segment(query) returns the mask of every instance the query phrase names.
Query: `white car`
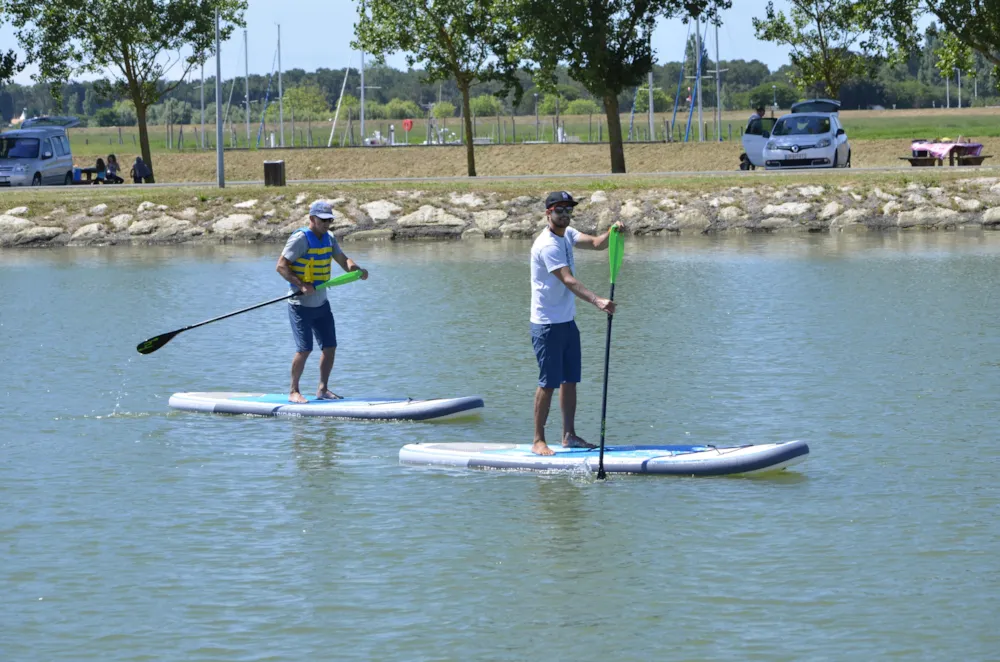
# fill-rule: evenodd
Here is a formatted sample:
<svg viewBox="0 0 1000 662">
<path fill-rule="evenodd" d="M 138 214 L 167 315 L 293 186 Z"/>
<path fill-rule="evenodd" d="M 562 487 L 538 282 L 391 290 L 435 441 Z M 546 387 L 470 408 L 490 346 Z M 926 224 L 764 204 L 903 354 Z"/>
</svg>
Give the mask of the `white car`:
<svg viewBox="0 0 1000 662">
<path fill-rule="evenodd" d="M 827 100 L 811 100 L 797 103 L 792 106 L 791 113 L 781 117 L 769 128 L 756 131 L 747 130 L 743 137 L 743 144 L 746 154 L 741 160 L 741 168 L 746 170 L 750 166 L 762 166 L 773 169 L 851 167 L 851 149 L 845 131 L 839 121 L 838 111 L 840 106 L 839 102 Z"/>
</svg>

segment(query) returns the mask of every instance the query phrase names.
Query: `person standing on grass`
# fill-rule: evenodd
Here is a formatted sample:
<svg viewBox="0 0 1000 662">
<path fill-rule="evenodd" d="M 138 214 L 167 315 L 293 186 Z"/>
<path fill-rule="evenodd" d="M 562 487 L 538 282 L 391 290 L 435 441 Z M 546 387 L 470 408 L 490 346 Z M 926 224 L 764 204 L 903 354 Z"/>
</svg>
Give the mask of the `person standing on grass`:
<svg viewBox="0 0 1000 662">
<path fill-rule="evenodd" d="M 361 271 L 361 280 L 368 279 L 368 272 L 344 254 L 337 241 L 329 232 L 329 226 L 335 215 L 329 203 L 321 200 L 312 203 L 309 212 L 309 226 L 292 232 L 278 260 L 276 270 L 291 286 L 290 294 L 297 292 L 302 294 L 289 300 L 289 317 L 296 345 L 296 351 L 292 363 L 289 402 L 301 404 L 309 401 L 301 393 L 299 383 L 308 357 L 312 350 L 314 334 L 321 348 L 320 377 L 317 393 L 317 399 L 329 400 L 342 398 L 329 389 L 328 382 L 333 367 L 337 345 L 335 323 L 325 289 L 316 292 L 315 287 L 331 278 L 332 263 L 336 262 L 345 272 Z"/>
<path fill-rule="evenodd" d="M 534 401 L 534 436 L 532 452 L 541 455 L 555 454 L 545 441 L 545 427 L 554 390 L 560 388 L 560 405 L 563 421 L 562 447 L 591 448 L 596 447 L 575 434 L 575 419 L 577 396 L 577 384 L 582 379 L 582 355 L 579 331 L 575 322 L 575 296 L 593 305 L 599 310 L 612 315 L 615 311 L 615 303 L 590 291 L 575 277 L 574 246 L 598 250 L 607 249 L 610 230 L 596 237 L 585 234 L 570 227 L 574 207 L 578 204 L 567 191 L 551 192 L 545 200 L 547 226 L 533 243 L 530 256 L 531 286 L 531 304 L 530 317 L 532 342 L 539 367 L 539 380 Z M 613 227 L 624 229 L 618 221 Z"/>
</svg>

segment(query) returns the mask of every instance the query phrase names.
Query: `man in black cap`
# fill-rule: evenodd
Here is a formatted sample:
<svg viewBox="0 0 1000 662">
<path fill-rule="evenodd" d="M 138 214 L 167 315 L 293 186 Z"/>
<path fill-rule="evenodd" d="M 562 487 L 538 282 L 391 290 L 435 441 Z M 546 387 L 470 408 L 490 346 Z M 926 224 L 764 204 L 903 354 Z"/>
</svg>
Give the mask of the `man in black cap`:
<svg viewBox="0 0 1000 662">
<path fill-rule="evenodd" d="M 599 250 L 607 248 L 610 230 L 596 237 L 585 234 L 570 227 L 573 209 L 578 204 L 567 191 L 549 193 L 545 201 L 547 226 L 535 241 L 531 250 L 531 310 L 530 314 L 532 341 L 540 372 L 534 403 L 534 437 L 532 452 L 541 455 L 555 454 L 545 441 L 545 427 L 554 390 L 560 387 L 560 405 L 563 417 L 562 447 L 593 448 L 593 446 L 575 434 L 575 416 L 577 397 L 577 383 L 581 380 L 582 358 L 579 331 L 575 322 L 575 296 L 610 314 L 615 312 L 615 302 L 597 296 L 575 278 L 574 245 Z M 614 225 L 623 228 L 620 222 Z"/>
</svg>

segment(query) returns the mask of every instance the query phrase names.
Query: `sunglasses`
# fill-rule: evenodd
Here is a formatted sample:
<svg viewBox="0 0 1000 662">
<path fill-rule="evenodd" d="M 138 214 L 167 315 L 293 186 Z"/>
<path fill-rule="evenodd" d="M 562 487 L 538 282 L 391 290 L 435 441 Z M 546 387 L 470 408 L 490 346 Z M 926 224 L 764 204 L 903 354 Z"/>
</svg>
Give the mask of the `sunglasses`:
<svg viewBox="0 0 1000 662">
<path fill-rule="evenodd" d="M 573 206 L 565 205 L 558 205 L 549 208 L 550 211 L 554 213 L 569 214 L 573 212 Z"/>
</svg>

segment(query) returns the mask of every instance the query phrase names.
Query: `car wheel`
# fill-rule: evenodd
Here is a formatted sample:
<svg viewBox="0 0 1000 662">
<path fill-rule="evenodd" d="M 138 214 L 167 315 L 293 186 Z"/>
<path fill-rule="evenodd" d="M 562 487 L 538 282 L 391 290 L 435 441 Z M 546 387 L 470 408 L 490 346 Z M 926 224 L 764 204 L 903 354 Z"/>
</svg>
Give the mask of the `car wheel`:
<svg viewBox="0 0 1000 662">
<path fill-rule="evenodd" d="M 834 153 L 834 157 L 832 163 L 832 167 L 835 168 L 839 167 L 838 160 L 839 155 L 836 151 Z"/>
<path fill-rule="evenodd" d="M 40 173 L 36 173 L 33 178 L 31 184 L 33 186 L 41 186 L 42 182 L 42 179 Z"/>
<path fill-rule="evenodd" d="M 68 172 L 65 177 L 64 180 L 64 185 L 68 186 L 72 185 L 73 181 L 73 176 L 71 172 Z"/>
<path fill-rule="evenodd" d="M 846 163 L 845 162 L 845 167 L 848 168 L 852 167 L 851 164 L 851 151 L 849 150 Z"/>
</svg>

